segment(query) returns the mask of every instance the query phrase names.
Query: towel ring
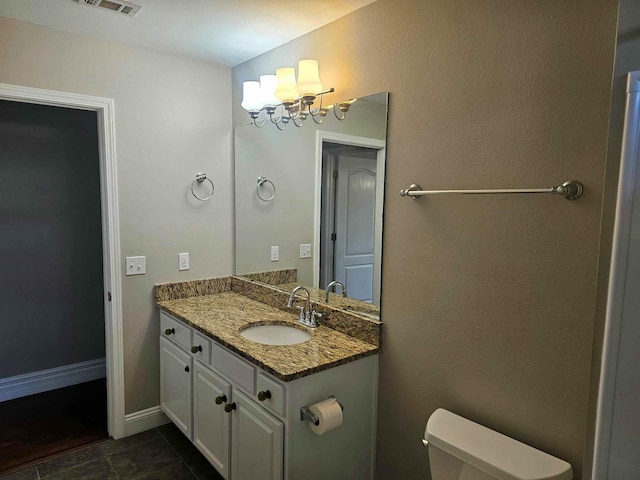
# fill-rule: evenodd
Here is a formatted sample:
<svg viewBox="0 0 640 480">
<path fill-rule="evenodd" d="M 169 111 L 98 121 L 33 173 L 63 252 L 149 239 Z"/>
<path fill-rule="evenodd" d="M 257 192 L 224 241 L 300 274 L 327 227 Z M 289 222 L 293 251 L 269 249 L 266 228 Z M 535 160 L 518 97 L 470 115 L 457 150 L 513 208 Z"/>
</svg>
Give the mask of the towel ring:
<svg viewBox="0 0 640 480">
<path fill-rule="evenodd" d="M 215 190 L 215 186 L 212 180 L 204 173 L 198 173 L 195 179 L 191 185 L 191 192 L 195 198 L 201 201 L 208 201 L 213 195 Z M 197 195 L 194 190 L 195 183 L 202 184 L 205 180 L 209 181 L 212 187 L 211 194 L 206 197 L 202 198 Z"/>
<path fill-rule="evenodd" d="M 269 202 L 273 200 L 275 196 L 276 190 L 276 188 L 273 182 L 269 180 L 265 177 L 260 176 L 257 180 L 257 184 L 256 191 L 257 195 L 262 201 Z M 273 191 L 272 195 L 268 198 L 265 198 L 260 195 L 260 187 L 264 185 L 266 183 L 267 183 L 271 184 Z"/>
</svg>

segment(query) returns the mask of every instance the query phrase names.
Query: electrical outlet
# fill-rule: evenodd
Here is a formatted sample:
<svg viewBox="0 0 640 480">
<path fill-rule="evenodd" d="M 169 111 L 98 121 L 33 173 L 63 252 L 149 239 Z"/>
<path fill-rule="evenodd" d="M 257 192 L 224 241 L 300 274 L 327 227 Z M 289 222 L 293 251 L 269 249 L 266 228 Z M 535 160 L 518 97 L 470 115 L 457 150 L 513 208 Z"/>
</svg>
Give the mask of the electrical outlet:
<svg viewBox="0 0 640 480">
<path fill-rule="evenodd" d="M 271 255 L 270 259 L 272 262 L 279 261 L 279 246 L 271 246 Z"/>
<path fill-rule="evenodd" d="M 132 257 L 126 257 L 126 275 L 142 275 L 146 274 L 146 256 L 134 256 Z"/>
<path fill-rule="evenodd" d="M 184 253 L 179 253 L 179 270 L 181 271 L 185 270 L 189 270 L 190 266 L 190 257 L 188 252 Z"/>
<path fill-rule="evenodd" d="M 300 258 L 310 258 L 311 256 L 311 244 L 301 244 L 300 247 Z"/>
</svg>

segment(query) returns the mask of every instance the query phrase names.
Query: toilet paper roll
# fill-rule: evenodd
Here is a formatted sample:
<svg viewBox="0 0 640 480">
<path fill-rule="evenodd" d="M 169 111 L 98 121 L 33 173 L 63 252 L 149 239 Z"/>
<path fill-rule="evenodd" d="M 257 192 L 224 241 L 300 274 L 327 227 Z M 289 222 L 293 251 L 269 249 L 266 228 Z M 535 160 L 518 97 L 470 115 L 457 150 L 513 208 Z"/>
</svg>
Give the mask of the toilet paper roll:
<svg viewBox="0 0 640 480">
<path fill-rule="evenodd" d="M 330 398 L 309 406 L 309 411 L 317 416 L 319 420 L 319 424 L 317 426 L 310 422 L 309 423 L 310 427 L 314 433 L 321 435 L 340 426 L 343 421 L 343 413 L 340 405 L 335 398 Z"/>
</svg>

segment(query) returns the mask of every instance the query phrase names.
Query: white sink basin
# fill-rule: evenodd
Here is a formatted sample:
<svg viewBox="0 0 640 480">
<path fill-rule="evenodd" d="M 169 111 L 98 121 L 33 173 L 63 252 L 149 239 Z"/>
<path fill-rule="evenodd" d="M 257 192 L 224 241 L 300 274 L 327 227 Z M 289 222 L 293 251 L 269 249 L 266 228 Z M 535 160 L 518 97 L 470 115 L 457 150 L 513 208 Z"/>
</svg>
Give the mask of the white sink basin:
<svg viewBox="0 0 640 480">
<path fill-rule="evenodd" d="M 302 343 L 310 339 L 312 335 L 300 329 L 284 325 L 257 325 L 245 329 L 240 332 L 240 336 L 257 343 L 269 345 L 292 345 Z"/>
</svg>

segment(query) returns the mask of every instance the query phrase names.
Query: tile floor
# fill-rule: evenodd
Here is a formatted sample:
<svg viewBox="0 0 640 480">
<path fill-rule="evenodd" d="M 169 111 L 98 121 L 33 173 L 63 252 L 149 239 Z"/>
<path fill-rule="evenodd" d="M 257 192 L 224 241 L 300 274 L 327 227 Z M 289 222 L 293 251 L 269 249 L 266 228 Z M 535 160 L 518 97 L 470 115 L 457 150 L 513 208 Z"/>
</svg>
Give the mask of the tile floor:
<svg viewBox="0 0 640 480">
<path fill-rule="evenodd" d="M 37 480 L 41 479 L 52 480 L 223 480 L 217 472 L 192 444 L 173 424 L 170 424 L 119 440 L 110 439 L 98 444 L 9 475 L 1 476 L 1 480 Z"/>
</svg>

